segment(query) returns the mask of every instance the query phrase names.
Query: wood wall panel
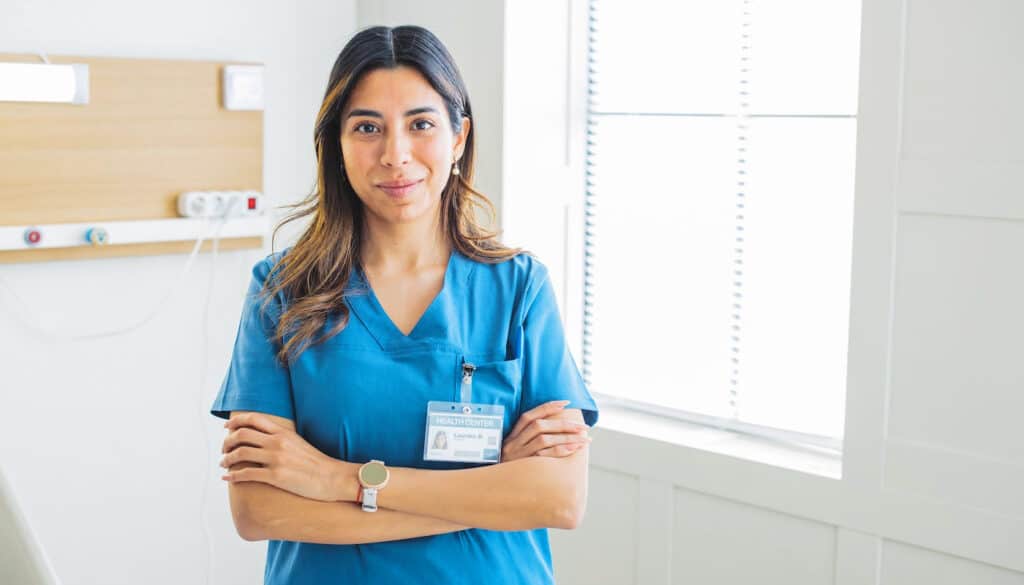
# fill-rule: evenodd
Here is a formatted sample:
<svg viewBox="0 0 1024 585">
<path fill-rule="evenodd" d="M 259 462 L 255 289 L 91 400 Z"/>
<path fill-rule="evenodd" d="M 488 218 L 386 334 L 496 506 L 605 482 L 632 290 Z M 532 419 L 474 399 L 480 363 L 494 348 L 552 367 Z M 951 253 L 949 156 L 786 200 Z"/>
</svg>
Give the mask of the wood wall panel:
<svg viewBox="0 0 1024 585">
<path fill-rule="evenodd" d="M 221 63 L 214 62 L 50 56 L 50 63 L 84 63 L 89 65 L 90 101 L 88 105 L 0 103 L 0 225 L 44 224 L 176 218 L 176 198 L 181 192 L 193 190 L 262 190 L 263 120 L 262 111 L 230 111 L 221 107 Z M 0 262 L 83 258 L 182 251 L 182 245 L 171 244 L 110 246 L 93 249 L 55 249 L 0 252 Z M 225 247 L 261 247 L 263 238 L 239 238 L 232 244 L 225 242 Z M 34 55 L 0 55 L 0 62 L 40 62 Z"/>
</svg>

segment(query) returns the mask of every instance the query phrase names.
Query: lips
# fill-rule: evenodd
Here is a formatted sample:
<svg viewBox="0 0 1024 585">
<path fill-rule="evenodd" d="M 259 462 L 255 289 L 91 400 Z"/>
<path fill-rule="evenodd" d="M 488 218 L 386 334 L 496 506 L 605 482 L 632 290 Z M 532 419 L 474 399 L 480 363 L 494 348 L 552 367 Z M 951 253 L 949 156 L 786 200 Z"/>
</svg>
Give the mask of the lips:
<svg viewBox="0 0 1024 585">
<path fill-rule="evenodd" d="M 412 180 L 404 179 L 402 180 L 385 182 L 377 184 L 378 188 L 384 191 L 389 195 L 393 197 L 401 197 L 409 193 L 424 180 Z"/>
<path fill-rule="evenodd" d="M 412 180 L 405 179 L 401 180 L 378 183 L 378 186 L 383 187 L 394 188 L 398 188 L 411 185 L 419 182 L 419 180 Z"/>
</svg>

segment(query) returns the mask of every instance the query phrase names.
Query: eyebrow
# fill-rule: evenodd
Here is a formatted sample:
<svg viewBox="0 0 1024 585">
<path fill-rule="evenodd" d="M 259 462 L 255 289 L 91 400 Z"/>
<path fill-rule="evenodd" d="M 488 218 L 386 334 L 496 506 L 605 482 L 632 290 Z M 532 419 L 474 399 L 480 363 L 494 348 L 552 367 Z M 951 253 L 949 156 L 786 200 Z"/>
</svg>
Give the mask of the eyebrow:
<svg viewBox="0 0 1024 585">
<path fill-rule="evenodd" d="M 383 115 L 379 112 L 373 110 L 363 109 L 353 109 L 346 117 L 346 119 L 356 116 L 363 116 L 379 118 L 383 119 Z M 404 112 L 406 117 L 428 112 L 439 113 L 436 108 L 428 106 L 416 108 Z"/>
</svg>

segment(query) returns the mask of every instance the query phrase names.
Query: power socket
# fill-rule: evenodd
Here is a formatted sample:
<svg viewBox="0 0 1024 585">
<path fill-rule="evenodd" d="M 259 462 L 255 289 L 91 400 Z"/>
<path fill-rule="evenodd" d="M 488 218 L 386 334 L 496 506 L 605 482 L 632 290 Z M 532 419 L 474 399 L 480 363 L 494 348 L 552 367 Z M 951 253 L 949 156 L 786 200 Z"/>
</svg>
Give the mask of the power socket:
<svg viewBox="0 0 1024 585">
<path fill-rule="evenodd" d="M 189 191 L 179 195 L 177 203 L 179 215 L 183 217 L 198 218 L 247 217 L 262 215 L 263 211 L 263 197 L 261 193 L 256 191 Z"/>
</svg>

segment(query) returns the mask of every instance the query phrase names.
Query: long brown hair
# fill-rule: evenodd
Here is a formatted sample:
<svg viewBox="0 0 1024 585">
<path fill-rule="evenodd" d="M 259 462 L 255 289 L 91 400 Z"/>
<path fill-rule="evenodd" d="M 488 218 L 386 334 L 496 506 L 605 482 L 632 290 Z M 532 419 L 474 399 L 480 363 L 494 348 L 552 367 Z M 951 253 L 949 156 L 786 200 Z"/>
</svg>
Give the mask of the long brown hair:
<svg viewBox="0 0 1024 585">
<path fill-rule="evenodd" d="M 473 188 L 475 145 L 470 101 L 464 82 L 449 52 L 435 35 L 420 26 L 378 27 L 361 30 L 345 45 L 334 63 L 315 127 L 314 142 L 318 166 L 317 186 L 305 199 L 287 207 L 294 210 L 274 229 L 273 238 L 284 225 L 312 214 L 311 223 L 284 257 L 273 267 L 262 291 L 264 311 L 273 297 L 281 291 L 289 305 L 280 318 L 273 338 L 279 362 L 286 367 L 311 345 L 319 344 L 341 332 L 348 325 L 349 309 L 343 301 L 352 269 L 360 264 L 364 206 L 343 175 L 339 120 L 354 87 L 367 72 L 383 68 L 412 67 L 422 74 L 445 101 L 453 130 L 461 127 L 463 116 L 471 120 L 463 156 L 458 160 L 459 175 L 452 175 L 442 192 L 439 209 L 441 230 L 447 235 L 454 249 L 477 262 L 498 263 L 519 254 L 523 250 L 506 247 L 498 241 L 497 234 L 477 222 L 477 210 L 486 212 L 489 223 L 493 225 L 496 210 L 488 198 Z M 322 330 L 330 314 L 339 314 L 337 325 L 313 340 L 313 335 Z"/>
</svg>

